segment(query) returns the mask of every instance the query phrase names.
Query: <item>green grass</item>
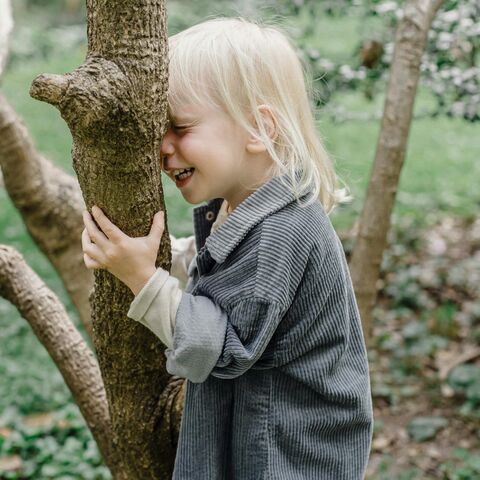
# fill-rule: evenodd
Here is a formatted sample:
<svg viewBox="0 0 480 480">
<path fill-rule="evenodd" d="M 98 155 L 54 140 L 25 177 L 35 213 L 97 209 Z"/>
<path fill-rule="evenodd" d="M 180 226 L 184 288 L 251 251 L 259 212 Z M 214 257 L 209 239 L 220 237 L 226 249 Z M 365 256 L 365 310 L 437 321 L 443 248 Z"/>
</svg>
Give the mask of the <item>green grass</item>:
<svg viewBox="0 0 480 480">
<path fill-rule="evenodd" d="M 478 125 L 460 119 L 420 117 L 412 122 L 404 165 L 402 169 L 394 212 L 396 216 L 410 215 L 428 221 L 430 216 L 432 221 L 440 215 L 452 214 L 471 218 L 477 214 L 480 203 L 480 193 L 473 179 L 480 178 L 480 164 L 475 160 L 480 149 L 480 139 L 478 135 Z M 333 218 L 335 225 L 339 228 L 348 227 L 355 211 L 360 211 L 370 176 L 380 129 L 380 122 L 376 120 L 364 121 L 352 121 L 336 124 L 326 119 L 318 123 L 326 144 L 336 162 L 337 170 L 341 176 L 351 188 L 356 199 L 352 205 L 352 209 L 345 210 L 345 216 L 341 213 Z M 371 105 L 358 93 L 344 94 L 335 102 L 351 111 L 375 114 L 382 114 L 384 95 L 379 95 Z M 417 115 L 432 107 L 431 98 L 425 90 L 419 88 L 419 94 L 416 100 L 415 109 Z"/>
<path fill-rule="evenodd" d="M 350 63 L 362 39 L 367 36 L 371 38 L 377 34 L 379 35 L 382 29 L 382 24 L 380 19 L 376 17 L 365 17 L 361 16 L 361 8 L 358 9 L 359 14 L 339 17 L 331 16 L 322 13 L 322 7 L 318 4 L 318 11 L 313 20 L 311 15 L 307 9 L 303 9 L 298 22 L 306 28 L 306 35 L 302 38 L 305 44 L 315 45 L 322 57 L 333 59 L 339 62 Z M 295 31 L 295 27 L 297 20 L 294 25 L 293 21 L 286 24 L 292 25 L 292 35 Z"/>
</svg>

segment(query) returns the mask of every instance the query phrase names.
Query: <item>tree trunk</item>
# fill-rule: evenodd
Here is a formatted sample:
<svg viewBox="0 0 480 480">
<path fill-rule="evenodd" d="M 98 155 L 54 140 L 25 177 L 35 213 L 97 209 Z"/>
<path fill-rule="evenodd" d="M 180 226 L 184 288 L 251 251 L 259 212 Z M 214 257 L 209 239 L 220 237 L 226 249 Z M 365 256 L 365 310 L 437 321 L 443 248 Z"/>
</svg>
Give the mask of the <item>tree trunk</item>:
<svg viewBox="0 0 480 480">
<path fill-rule="evenodd" d="M 159 163 L 160 141 L 166 127 L 167 57 L 166 20 L 164 3 L 144 0 L 88 0 L 88 53 L 84 64 L 70 75 L 41 75 L 34 80 L 31 91 L 33 97 L 55 105 L 70 128 L 73 138 L 73 161 L 88 210 L 94 204 L 100 206 L 113 222 L 130 236 L 145 235 L 149 230 L 154 213 L 164 206 Z M 110 408 L 113 441 L 125 463 L 125 471 L 116 477 L 142 480 L 171 478 L 181 406 L 183 402 L 183 380 L 168 375 L 165 369 L 164 345 L 143 326 L 125 317 L 133 297 L 128 288 L 104 270 L 95 272 L 95 287 L 91 297 L 92 307 L 93 338 Z M 168 231 L 165 231 L 158 263 L 165 268 L 170 268 Z"/>
<path fill-rule="evenodd" d="M 441 0 L 407 0 L 403 15 L 397 30 L 383 117 L 372 173 L 361 216 L 358 223 L 359 229 L 349 266 L 362 320 L 365 339 L 369 340 L 371 333 L 371 316 L 377 293 L 377 282 L 390 224 L 390 220 L 402 166 L 404 161 L 414 102 L 420 70 L 421 59 L 426 45 L 428 33 L 433 19 L 442 2 Z"/>
</svg>

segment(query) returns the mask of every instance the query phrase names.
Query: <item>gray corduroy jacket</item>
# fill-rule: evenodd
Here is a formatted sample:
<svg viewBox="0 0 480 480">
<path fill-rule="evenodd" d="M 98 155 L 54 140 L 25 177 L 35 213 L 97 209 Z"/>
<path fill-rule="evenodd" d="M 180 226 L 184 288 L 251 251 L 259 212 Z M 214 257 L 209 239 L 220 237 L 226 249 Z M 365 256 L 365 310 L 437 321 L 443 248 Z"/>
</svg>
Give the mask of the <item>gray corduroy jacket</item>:
<svg viewBox="0 0 480 480">
<path fill-rule="evenodd" d="M 359 314 L 342 245 L 320 203 L 301 208 L 286 184 L 276 177 L 267 182 L 238 206 L 216 232 L 209 234 L 223 199 L 217 199 L 194 209 L 194 227 L 198 254 L 189 266 L 189 280 L 177 312 L 172 347 L 166 350 L 168 372 L 188 379 L 185 403 L 173 476 L 176 480 L 359 480 L 363 478 L 369 454 L 373 422 L 367 358 Z"/>
</svg>

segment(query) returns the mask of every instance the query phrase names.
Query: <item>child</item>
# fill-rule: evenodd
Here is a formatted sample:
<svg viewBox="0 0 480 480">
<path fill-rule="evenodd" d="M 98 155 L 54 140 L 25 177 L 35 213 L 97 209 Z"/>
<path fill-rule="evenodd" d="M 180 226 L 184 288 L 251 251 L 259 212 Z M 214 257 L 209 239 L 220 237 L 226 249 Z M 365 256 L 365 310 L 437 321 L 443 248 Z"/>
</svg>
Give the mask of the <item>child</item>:
<svg viewBox="0 0 480 480">
<path fill-rule="evenodd" d="M 327 215 L 335 205 L 345 199 L 345 191 L 337 188 L 338 179 L 315 130 L 301 65 L 287 38 L 276 29 L 237 19 L 214 19 L 192 27 L 170 38 L 169 95 L 170 125 L 162 144 L 162 167 L 190 204 L 207 203 L 194 209 L 195 252 L 191 237 L 177 245 L 173 265 L 178 277 L 189 275 L 185 291 L 181 290 L 177 279 L 154 264 L 164 227 L 162 211 L 156 214 L 148 237 L 128 238 L 95 207 L 91 210 L 100 230 L 86 211 L 82 240 L 87 268 L 105 268 L 122 280 L 136 296 L 127 315 L 151 329 L 166 344 L 167 372 L 188 379 L 173 478 L 185 480 L 354 480 L 363 478 L 369 453 L 373 423 L 367 358 L 359 314 L 342 245 Z M 187 263 L 180 251 L 196 256 Z"/>
</svg>

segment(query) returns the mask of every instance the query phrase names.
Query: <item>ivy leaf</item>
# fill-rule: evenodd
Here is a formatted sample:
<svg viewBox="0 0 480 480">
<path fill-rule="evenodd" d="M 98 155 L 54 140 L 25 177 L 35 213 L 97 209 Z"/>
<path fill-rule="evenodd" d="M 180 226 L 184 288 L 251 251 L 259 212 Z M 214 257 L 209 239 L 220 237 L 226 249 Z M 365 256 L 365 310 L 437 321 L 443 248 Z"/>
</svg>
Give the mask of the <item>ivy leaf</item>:
<svg viewBox="0 0 480 480">
<path fill-rule="evenodd" d="M 411 439 L 418 442 L 426 441 L 435 437 L 439 430 L 447 426 L 448 422 L 446 418 L 437 416 L 432 416 L 428 417 L 427 416 L 423 417 L 416 417 L 409 423 L 407 427 L 407 431 Z"/>
<path fill-rule="evenodd" d="M 480 367 L 476 365 L 465 364 L 457 367 L 452 370 L 448 378 L 448 384 L 456 391 L 462 391 L 480 379 Z"/>
</svg>

